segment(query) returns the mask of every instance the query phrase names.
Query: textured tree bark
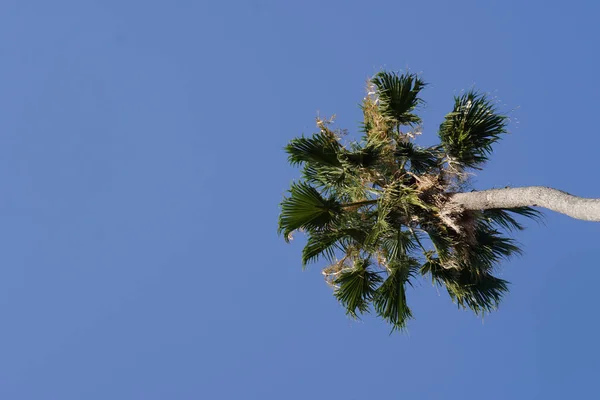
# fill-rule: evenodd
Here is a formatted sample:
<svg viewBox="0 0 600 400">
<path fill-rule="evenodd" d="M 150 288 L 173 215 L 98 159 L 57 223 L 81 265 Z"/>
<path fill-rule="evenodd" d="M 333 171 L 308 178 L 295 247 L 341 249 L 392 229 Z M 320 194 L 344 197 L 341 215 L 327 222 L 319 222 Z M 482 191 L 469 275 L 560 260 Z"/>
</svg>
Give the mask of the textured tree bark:
<svg viewBox="0 0 600 400">
<path fill-rule="evenodd" d="M 477 210 L 501 208 L 509 208 L 527 206 L 534 206 L 541 207 L 564 214 L 576 219 L 600 222 L 600 199 L 595 199 L 578 197 L 556 189 L 540 186 L 497 189 L 450 194 L 448 206 L 453 207 L 457 206 L 467 210 Z"/>
</svg>

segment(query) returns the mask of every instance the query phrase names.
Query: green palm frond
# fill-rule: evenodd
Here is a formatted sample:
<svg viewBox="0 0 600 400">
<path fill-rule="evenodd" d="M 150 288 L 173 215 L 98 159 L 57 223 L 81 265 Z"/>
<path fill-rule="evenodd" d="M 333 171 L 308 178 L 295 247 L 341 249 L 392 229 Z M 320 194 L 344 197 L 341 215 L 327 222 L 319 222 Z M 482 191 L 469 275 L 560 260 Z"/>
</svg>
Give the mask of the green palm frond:
<svg viewBox="0 0 600 400">
<path fill-rule="evenodd" d="M 308 137 L 300 137 L 292 139 L 284 150 L 289 154 L 288 159 L 291 165 L 298 165 L 304 163 L 312 163 L 332 167 L 341 167 L 341 163 L 338 158 L 339 153 L 344 149 L 334 136 L 326 132 L 321 132 Z"/>
<path fill-rule="evenodd" d="M 421 275 L 430 275 L 435 283 L 445 287 L 453 301 L 461 308 L 468 308 L 479 315 L 495 310 L 498 306 L 504 293 L 508 292 L 508 282 L 488 274 L 479 275 L 475 277 L 466 269 L 461 270 L 444 268 L 438 258 L 430 258 L 420 269 Z"/>
<path fill-rule="evenodd" d="M 441 263 L 445 269 L 465 269 L 474 275 L 478 275 L 490 273 L 501 261 L 523 253 L 514 239 L 503 236 L 500 232 L 479 221 L 475 221 L 472 237 L 465 237 L 453 232 L 447 228 L 440 226 L 429 228 L 427 232 Z"/>
<path fill-rule="evenodd" d="M 433 209 L 432 205 L 428 204 L 421 199 L 418 190 L 412 187 L 405 186 L 401 180 L 387 186 L 384 191 L 380 199 L 381 200 L 380 205 L 403 211 L 405 215 L 414 215 L 420 212 L 427 212 Z"/>
<path fill-rule="evenodd" d="M 502 236 L 499 232 L 480 225 L 476 230 L 475 235 L 475 244 L 468 244 L 467 253 L 464 259 L 468 260 L 466 263 L 473 273 L 488 273 L 492 271 L 495 266 L 499 264 L 502 260 L 506 260 L 515 255 L 519 255 L 523 252 L 518 246 L 514 239 Z"/>
<path fill-rule="evenodd" d="M 382 279 L 377 273 L 369 270 L 370 262 L 366 259 L 357 259 L 354 263 L 353 267 L 342 270 L 338 277 L 333 281 L 337 287 L 334 293 L 335 296 L 346 309 L 348 314 L 355 318 L 360 314 L 368 312 L 370 303 Z"/>
<path fill-rule="evenodd" d="M 509 117 L 499 114 L 493 104 L 485 95 L 470 91 L 462 96 L 456 97 L 453 111 L 447 115 L 439 130 L 439 137 L 447 153 L 452 159 L 464 167 L 478 169 L 488 158 L 492 151 L 492 145 L 500 139 L 501 135 L 507 132 L 506 128 Z"/>
<path fill-rule="evenodd" d="M 407 222 L 408 216 L 412 213 L 414 208 L 423 208 L 428 206 L 421 202 L 414 190 L 410 188 L 396 185 L 395 187 L 388 187 L 377 201 L 377 207 L 375 215 L 374 224 L 370 226 L 370 230 L 364 245 L 373 245 L 381 247 L 383 239 L 388 243 L 394 240 L 406 240 L 400 243 L 395 244 L 409 246 L 410 239 L 405 232 L 397 233 L 403 222 Z"/>
<path fill-rule="evenodd" d="M 308 263 L 318 261 L 320 256 L 326 258 L 329 262 L 333 262 L 335 255 L 335 251 L 336 247 L 339 247 L 339 241 L 343 239 L 344 235 L 337 231 L 317 231 L 309 234 L 306 245 L 304 247 L 302 253 L 302 263 L 303 267 L 306 267 Z"/>
<path fill-rule="evenodd" d="M 343 227 L 335 229 L 331 231 L 317 231 L 309 233 L 307 241 L 302 253 L 302 263 L 304 267 L 311 262 L 316 262 L 322 256 L 333 263 L 335 249 L 343 250 L 348 246 L 352 244 L 358 245 L 364 242 L 366 238 L 365 229 Z"/>
<path fill-rule="evenodd" d="M 410 162 L 410 169 L 413 173 L 422 174 L 440 168 L 442 155 L 438 148 L 436 147 L 423 148 L 415 145 L 411 142 L 401 142 L 397 144 L 395 155 L 398 159 Z"/>
<path fill-rule="evenodd" d="M 357 201 L 366 197 L 366 190 L 361 176 L 366 168 L 371 168 L 378 163 L 381 153 L 381 149 L 373 145 L 363 145 L 356 143 L 351 143 L 352 149 L 348 150 L 342 146 L 336 141 L 332 142 L 327 138 L 327 133 L 321 133 L 310 138 L 299 138 L 292 140 L 291 144 L 286 147 L 286 151 L 290 154 L 289 160 L 292 165 L 305 164 L 301 175 L 307 182 L 328 194 L 334 195 L 345 201 Z"/>
<path fill-rule="evenodd" d="M 343 167 L 339 167 L 324 165 L 307 164 L 302 171 L 303 178 L 308 182 L 316 186 L 325 190 L 338 190 L 344 186 L 348 185 L 351 180 L 351 177 Z"/>
<path fill-rule="evenodd" d="M 387 278 L 383 283 L 376 291 L 373 300 L 374 307 L 378 315 L 392 325 L 392 331 L 405 329 L 408 319 L 412 318 L 412 314 L 406 300 L 406 285 L 416 272 L 418 265 L 415 259 L 407 257 L 399 261 L 389 264 L 391 270 Z"/>
<path fill-rule="evenodd" d="M 460 280 L 453 285 L 447 286 L 450 295 L 457 303 L 459 307 L 471 309 L 475 314 L 480 315 L 491 312 L 497 309 L 501 301 L 503 296 L 508 290 L 508 282 L 502 279 L 486 274 L 472 283 L 468 281 L 464 281 Z"/>
<path fill-rule="evenodd" d="M 417 243 L 415 242 L 413 234 L 409 231 L 404 231 L 399 227 L 388 231 L 381 239 L 381 243 L 380 245 L 386 258 L 389 260 L 395 261 L 404 257 L 417 248 Z"/>
<path fill-rule="evenodd" d="M 363 247 L 370 250 L 378 246 L 378 244 L 381 238 L 390 228 L 388 224 L 385 220 L 385 218 L 378 218 L 375 222 L 370 228 L 366 237 Z"/>
<path fill-rule="evenodd" d="M 344 153 L 341 157 L 342 163 L 352 167 L 369 168 L 377 164 L 381 159 L 384 149 L 379 145 L 372 143 L 368 143 L 364 146 L 355 143 L 353 151 Z"/>
<path fill-rule="evenodd" d="M 419 98 L 419 92 L 427 85 L 415 74 L 406 73 L 401 75 L 390 72 L 380 72 L 370 81 L 375 85 L 378 98 L 379 98 L 379 109 L 382 115 L 392 120 L 399 125 L 412 125 L 421 123 L 421 118 L 411 112 L 424 101 Z"/>
<path fill-rule="evenodd" d="M 426 228 L 426 232 L 433 246 L 441 261 L 441 263 L 448 267 L 447 263 L 451 261 L 454 246 L 457 244 L 454 236 L 449 234 L 449 230 L 447 227 L 439 225 L 432 225 Z"/>
<path fill-rule="evenodd" d="M 495 225 L 509 231 L 522 230 L 524 229 L 523 225 L 516 220 L 511 214 L 514 214 L 529 218 L 536 220 L 541 220 L 543 214 L 539 211 L 531 207 L 519 207 L 517 208 L 481 210 L 481 219 L 491 226 Z"/>
<path fill-rule="evenodd" d="M 433 283 L 438 283 L 443 284 L 445 280 L 453 278 L 456 272 L 454 269 L 444 268 L 443 264 L 439 258 L 433 256 L 434 252 L 428 253 L 427 261 L 423 264 L 419 270 L 420 274 L 424 276 L 429 275 L 431 276 Z"/>
<path fill-rule="evenodd" d="M 301 182 L 299 183 L 292 183 L 290 191 L 290 197 L 285 198 L 281 203 L 281 211 L 279 221 L 279 233 L 284 235 L 284 240 L 289 241 L 292 232 L 299 229 L 310 231 L 327 228 L 338 218 L 341 213 L 341 205 L 333 198 L 324 199 L 317 190 L 306 183 Z"/>
</svg>

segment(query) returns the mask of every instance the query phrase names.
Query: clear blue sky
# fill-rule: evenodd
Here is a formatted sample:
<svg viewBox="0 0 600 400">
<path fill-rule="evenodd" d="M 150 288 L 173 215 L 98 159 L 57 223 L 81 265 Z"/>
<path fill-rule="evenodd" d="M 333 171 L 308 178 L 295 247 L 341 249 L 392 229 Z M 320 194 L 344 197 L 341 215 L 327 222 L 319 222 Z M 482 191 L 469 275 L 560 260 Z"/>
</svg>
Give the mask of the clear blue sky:
<svg viewBox="0 0 600 400">
<path fill-rule="evenodd" d="M 513 118 L 512 133 L 497 148 L 492 161 L 475 182 L 478 189 L 509 185 L 549 185 L 583 196 L 600 197 L 598 173 L 600 75 L 598 5 L 593 1 L 254 1 L 2 0 L 0 14 L 0 399 L 412 399 L 533 399 L 600 398 L 597 380 L 600 363 L 598 300 L 600 225 L 548 213 L 544 226 L 528 222 L 529 229 L 518 236 L 527 253 L 504 265 L 502 276 L 512 282 L 512 292 L 498 311 L 484 320 L 456 309 L 444 292 L 423 281 L 408 297 L 415 316 L 408 333 L 389 336 L 389 326 L 369 316 L 360 322 L 349 321 L 324 282 L 318 264 L 303 273 L 300 266 L 301 239 L 287 245 L 276 234 L 278 203 L 297 171 L 287 166 L 282 147 L 294 136 L 313 131 L 315 114 L 337 114 L 339 126 L 356 130 L 365 80 L 381 68 L 421 72 L 427 82 L 423 144 L 434 143 L 436 128 L 458 92 L 474 85 L 497 96 Z"/>
</svg>

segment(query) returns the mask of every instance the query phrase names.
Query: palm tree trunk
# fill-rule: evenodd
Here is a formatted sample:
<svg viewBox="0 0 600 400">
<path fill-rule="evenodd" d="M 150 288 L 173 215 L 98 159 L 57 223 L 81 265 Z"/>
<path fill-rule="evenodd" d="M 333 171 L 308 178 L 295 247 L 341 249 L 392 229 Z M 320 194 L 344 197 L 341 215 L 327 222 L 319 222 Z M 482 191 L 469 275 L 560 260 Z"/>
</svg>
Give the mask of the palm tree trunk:
<svg viewBox="0 0 600 400">
<path fill-rule="evenodd" d="M 578 197 L 556 189 L 540 186 L 497 189 L 450 194 L 448 205 L 468 210 L 476 210 L 530 206 L 541 207 L 564 214 L 576 219 L 600 222 L 600 199 L 595 199 Z"/>
</svg>

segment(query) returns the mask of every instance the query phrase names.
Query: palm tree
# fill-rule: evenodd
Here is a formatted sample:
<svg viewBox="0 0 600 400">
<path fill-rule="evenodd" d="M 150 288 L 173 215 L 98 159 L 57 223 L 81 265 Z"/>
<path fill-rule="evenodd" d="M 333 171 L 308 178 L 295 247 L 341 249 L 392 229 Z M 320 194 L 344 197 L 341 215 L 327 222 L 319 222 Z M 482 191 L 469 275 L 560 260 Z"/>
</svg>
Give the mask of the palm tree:
<svg viewBox="0 0 600 400">
<path fill-rule="evenodd" d="M 302 167 L 302 179 L 291 184 L 288 196 L 282 199 L 278 230 L 289 243 L 295 231 L 305 232 L 307 240 L 301 256 L 303 266 L 323 258 L 329 263 L 323 271 L 326 280 L 334 289 L 334 295 L 353 318 L 372 310 L 396 329 L 404 329 L 412 314 L 406 300 L 406 287 L 418 276 L 428 276 L 435 284 L 445 287 L 454 302 L 481 315 L 496 309 L 507 288 L 507 282 L 493 275 L 498 263 L 522 251 L 508 233 L 524 229 L 517 217 L 540 218 L 541 213 L 531 207 L 541 206 L 582 219 L 600 221 L 600 200 L 579 198 L 557 190 L 541 187 L 497 189 L 477 192 L 469 190 L 469 170 L 480 170 L 492 152 L 492 146 L 506 131 L 508 119 L 498 111 L 485 95 L 472 90 L 455 98 L 453 110 L 446 115 L 438 131 L 441 144 L 429 147 L 416 146 L 413 139 L 419 133 L 421 119 L 415 112 L 423 102 L 419 95 L 426 85 L 416 74 L 381 72 L 369 81 L 362 109 L 364 117 L 361 140 L 342 143 L 344 131 L 332 129 L 331 120 L 317 119 L 318 134 L 292 139 L 285 149 L 292 165 Z"/>
</svg>

